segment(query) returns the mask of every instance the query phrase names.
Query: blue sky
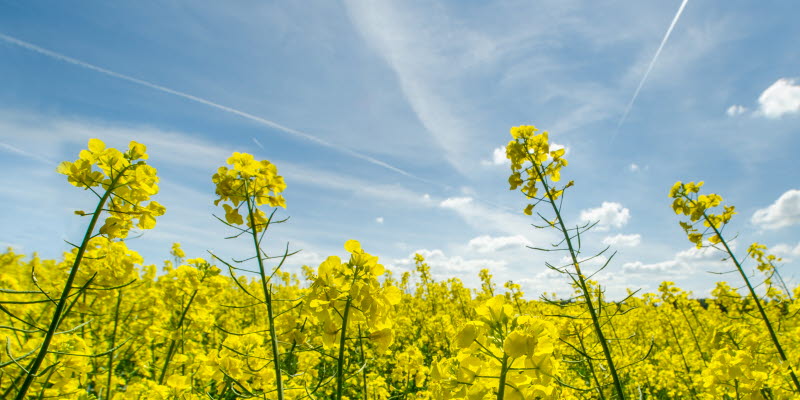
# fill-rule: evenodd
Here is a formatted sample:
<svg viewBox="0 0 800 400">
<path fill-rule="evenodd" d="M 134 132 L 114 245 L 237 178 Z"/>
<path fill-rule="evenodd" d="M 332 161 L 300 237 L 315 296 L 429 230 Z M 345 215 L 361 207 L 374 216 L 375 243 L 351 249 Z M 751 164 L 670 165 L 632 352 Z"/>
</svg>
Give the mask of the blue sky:
<svg viewBox="0 0 800 400">
<path fill-rule="evenodd" d="M 509 127 L 530 123 L 550 132 L 551 141 L 566 147 L 569 164 L 562 176 L 577 183 L 563 205 L 569 224 L 599 218 L 599 228 L 584 237 L 586 255 L 610 243 L 618 253 L 598 278 L 616 298 L 628 288 L 652 291 L 665 279 L 704 297 L 720 278 L 738 286 L 739 277 L 709 274 L 729 270 L 714 250 L 694 251 L 680 229 L 666 193 L 675 181 L 705 180 L 707 191 L 718 193 L 739 212 L 730 227 L 740 254 L 754 240 L 768 245 L 785 258 L 782 271 L 796 285 L 800 278 L 800 59 L 796 2 L 636 2 L 521 1 L 293 2 L 57 2 L 0 0 L 0 165 L 4 172 L 0 189 L 0 245 L 56 258 L 81 236 L 87 221 L 71 212 L 92 207 L 92 196 L 69 185 L 54 169 L 61 160 L 73 160 L 91 136 L 123 148 L 132 139 L 146 144 L 162 182 L 157 200 L 168 208 L 155 229 L 128 243 L 151 263 L 162 264 L 172 242 L 180 242 L 191 256 L 207 256 L 207 250 L 238 259 L 249 253 L 248 243 L 223 239 L 229 232 L 214 218 L 212 174 L 234 150 L 274 162 L 287 182 L 287 222 L 271 231 L 269 249 L 303 249 L 286 267 L 293 271 L 343 253 L 343 242 L 354 238 L 398 274 L 413 267 L 412 254 L 425 254 L 437 278 L 456 276 L 475 287 L 479 269 L 490 267 L 499 285 L 508 279 L 522 284 L 529 298 L 551 291 L 567 296 L 566 279 L 545 269 L 544 261 L 560 262 L 524 245 L 545 246 L 556 236 L 530 227 L 521 193 L 507 190 L 508 167 L 496 150 L 509 141 Z M 682 3 L 685 7 L 657 59 L 652 61 Z M 638 86 L 642 87 L 623 121 L 623 116 Z"/>
</svg>

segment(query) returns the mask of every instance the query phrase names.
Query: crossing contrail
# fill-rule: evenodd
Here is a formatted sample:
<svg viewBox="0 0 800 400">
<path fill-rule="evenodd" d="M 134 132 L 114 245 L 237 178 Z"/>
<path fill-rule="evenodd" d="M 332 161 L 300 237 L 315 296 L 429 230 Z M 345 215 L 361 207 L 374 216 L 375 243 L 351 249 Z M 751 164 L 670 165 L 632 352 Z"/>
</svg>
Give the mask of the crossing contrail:
<svg viewBox="0 0 800 400">
<path fill-rule="evenodd" d="M 289 134 L 297 136 L 317 144 L 365 161 L 414 179 L 428 183 L 432 182 L 416 176 L 406 171 L 384 162 L 342 146 L 334 144 L 313 135 L 280 124 L 258 116 L 196 96 L 143 80 L 106 69 L 38 46 L 13 37 L 0 33 L 0 39 L 6 42 L 32 51 L 51 58 L 126 81 L 179 97 L 245 118 L 259 124 L 273 128 Z"/>
<path fill-rule="evenodd" d="M 625 121 L 638 95 L 656 62 L 662 50 L 669 38 L 685 7 L 689 0 L 683 0 L 669 27 L 664 36 L 644 75 L 641 80 L 617 125 L 617 127 L 611 140 L 613 141 L 620 128 Z"/>
</svg>

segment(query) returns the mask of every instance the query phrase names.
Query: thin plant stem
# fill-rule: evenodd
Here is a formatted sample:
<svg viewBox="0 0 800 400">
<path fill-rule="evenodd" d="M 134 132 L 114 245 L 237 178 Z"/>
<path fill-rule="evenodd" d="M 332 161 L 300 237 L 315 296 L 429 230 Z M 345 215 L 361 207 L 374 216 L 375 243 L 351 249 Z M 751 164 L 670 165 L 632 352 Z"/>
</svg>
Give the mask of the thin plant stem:
<svg viewBox="0 0 800 400">
<path fill-rule="evenodd" d="M 686 359 L 683 348 L 681 344 L 678 336 L 674 326 L 669 318 L 666 318 L 666 320 L 679 351 L 690 385 L 690 391 L 693 399 L 697 398 L 695 389 L 694 388 L 694 383 L 692 377 L 692 372 Z"/>
<path fill-rule="evenodd" d="M 499 380 L 497 396 L 497 400 L 503 400 L 505 392 L 506 380 L 508 369 L 508 354 L 504 354 L 501 363 L 501 370 Z"/>
<path fill-rule="evenodd" d="M 173 355 L 177 342 L 175 339 L 171 339 L 169 348 L 168 349 L 164 364 L 160 373 L 159 384 L 163 384 L 164 379 Z M 186 306 L 182 312 L 181 316 L 177 325 L 176 330 L 180 330 L 182 327 L 189 310 L 198 292 L 198 289 L 195 289 L 192 294 Z"/>
<path fill-rule="evenodd" d="M 344 374 L 344 355 L 346 340 L 346 331 L 352 299 L 349 295 L 348 297 L 345 306 L 341 331 L 339 354 L 337 362 L 336 380 L 337 378 L 336 400 L 341 400 L 343 394 Z"/>
<path fill-rule="evenodd" d="M 111 337 L 111 351 L 109 352 L 107 384 L 106 399 L 111 399 L 112 387 L 111 388 L 112 383 L 113 369 L 114 351 L 118 326 L 119 318 L 119 311 L 123 295 L 121 289 L 118 295 L 114 315 L 114 325 Z"/>
<path fill-rule="evenodd" d="M 566 243 L 575 269 L 578 277 L 578 281 L 589 312 L 591 317 L 594 329 L 601 345 L 612 376 L 615 389 L 620 400 L 625 400 L 622 385 L 615 367 L 609 346 L 602 331 L 600 321 L 592 301 L 585 277 L 582 273 L 580 268 L 575 249 L 558 207 L 557 206 L 540 165 L 531 160 L 534 168 L 538 177 L 542 183 L 550 204 L 556 216 L 559 228 L 563 235 Z"/>
<path fill-rule="evenodd" d="M 591 357 L 589 355 L 584 343 L 583 338 L 577 328 L 576 329 L 575 333 L 579 341 L 581 348 L 582 354 L 585 359 L 590 373 L 595 383 L 596 388 L 599 396 L 601 400 L 605 400 L 605 396 L 593 365 Z"/>
<path fill-rule="evenodd" d="M 795 387 L 795 391 L 800 393 L 800 381 L 795 373 L 791 364 L 788 360 L 769 319 L 762 305 L 760 300 L 736 256 L 734 255 L 727 242 L 723 237 L 721 233 L 705 212 L 703 212 L 703 216 L 720 240 L 744 281 L 750 293 L 751 297 L 754 301 L 765 324 L 772 341 L 776 348 L 783 363 L 785 363 Z"/>
<path fill-rule="evenodd" d="M 703 352 L 693 326 L 691 324 L 684 310 L 680 306 L 680 304 L 676 302 L 676 306 L 683 316 L 688 326 L 696 348 L 701 357 L 702 361 L 703 361 L 704 365 L 707 365 L 706 354 Z"/>
<path fill-rule="evenodd" d="M 368 390 L 367 379 L 366 360 L 363 346 L 363 342 L 361 329 L 361 325 L 359 323 L 358 330 L 358 339 L 360 351 L 361 358 L 361 362 L 364 367 L 362 369 L 362 385 L 363 395 L 364 400 L 368 400 Z"/>
<path fill-rule="evenodd" d="M 271 285 L 268 285 L 261 249 L 259 243 L 255 218 L 255 205 L 252 196 L 249 195 L 249 190 L 246 185 L 245 187 L 248 192 L 247 201 L 248 213 L 248 217 L 250 221 L 250 228 L 257 257 L 262 287 L 265 298 L 265 302 L 267 309 L 271 348 L 275 373 L 277 397 L 278 400 L 284 400 L 284 395 L 283 384 L 281 374 L 281 363 L 274 320 L 275 320 L 273 308 L 272 292 Z"/>
<path fill-rule="evenodd" d="M 81 244 L 78 249 L 75 260 L 73 264 L 55 310 L 50 324 L 39 352 L 28 368 L 26 377 L 17 393 L 15 399 L 20 400 L 24 399 L 49 349 L 49 347 L 62 319 L 62 313 L 66 305 L 70 292 L 89 242 L 93 236 L 94 229 L 98 221 L 106 202 L 110 197 L 112 192 L 120 178 L 129 167 L 126 167 L 115 176 L 100 199 L 91 218 L 90 222 Z"/>
</svg>

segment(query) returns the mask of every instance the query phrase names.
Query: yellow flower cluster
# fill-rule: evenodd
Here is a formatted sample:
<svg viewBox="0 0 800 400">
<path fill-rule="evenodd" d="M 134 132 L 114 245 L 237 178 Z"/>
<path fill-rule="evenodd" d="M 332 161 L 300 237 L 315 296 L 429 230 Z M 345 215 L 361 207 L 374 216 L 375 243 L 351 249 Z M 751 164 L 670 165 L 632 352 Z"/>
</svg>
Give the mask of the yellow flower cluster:
<svg viewBox="0 0 800 400">
<path fill-rule="evenodd" d="M 506 145 L 506 154 L 511 163 L 512 173 L 509 178 L 510 190 L 515 190 L 521 186 L 521 192 L 531 199 L 538 199 L 538 191 L 537 182 L 542 182 L 546 191 L 546 196 L 552 200 L 559 198 L 565 188 L 570 186 L 572 182 L 563 188 L 559 189 L 547 186 L 546 177 L 553 182 L 560 181 L 560 169 L 568 164 L 567 160 L 563 158 L 566 149 L 561 149 L 550 151 L 550 145 L 548 141 L 548 132 L 537 133 L 538 129 L 533 126 L 519 126 L 511 128 L 511 135 L 513 139 Z M 535 204 L 529 204 L 524 211 L 526 215 L 531 215 Z"/>
<path fill-rule="evenodd" d="M 223 276 L 215 265 L 202 258 L 189 258 L 176 242 L 160 273 L 120 240 L 138 218 L 139 227 L 149 227 L 158 213 L 159 204 L 145 204 L 157 190 L 155 170 L 145 164 L 145 146 L 133 142 L 123 154 L 93 139 L 77 161 L 58 166 L 73 185 L 97 191 L 100 201 L 92 225 L 102 212 L 110 215 L 98 236 L 90 225 L 83 244 L 57 260 L 27 259 L 11 250 L 0 254 L 0 342 L 0 398 L 215 400 L 240 398 L 420 400 L 627 399 L 799 399 L 800 385 L 794 372 L 800 365 L 800 287 L 779 289 L 770 284 L 778 259 L 759 243 L 751 244 L 747 253 L 767 275 L 767 300 L 761 300 L 745 277 L 749 297 L 725 282 L 718 282 L 709 299 L 697 300 L 671 282 L 663 282 L 655 293 L 633 294 L 619 302 L 606 301 L 600 284 L 587 278 L 579 269 L 579 259 L 572 253 L 574 296 L 569 300 L 527 300 L 519 283 L 496 284 L 489 269 L 479 271 L 480 288 L 468 289 L 458 277 L 442 280 L 420 254 L 414 255 L 415 268 L 396 278 L 355 240 L 346 241 L 347 261 L 332 255 L 314 269 L 305 267 L 306 282 L 280 269 L 287 256 L 270 271 L 263 265 L 275 260 L 260 249 L 256 232 L 265 230 L 270 220 L 258 210 L 259 205 L 282 206 L 285 184 L 273 164 L 236 152 L 213 178 L 229 224 L 245 225 L 244 206 L 258 254 L 239 263 L 259 263 L 259 270 L 240 277 L 233 272 L 248 270 L 213 257 L 227 266 L 231 276 Z M 553 200 L 564 190 L 551 187 L 565 164 L 562 151 L 550 151 L 546 132 L 538 133 L 533 126 L 514 127 L 507 152 L 512 161 L 512 186 L 535 198 L 538 184 L 561 219 Z M 701 184 L 678 182 L 670 192 L 676 213 L 688 215 L 691 223 L 682 223 L 693 242 L 702 244 L 705 234 L 715 234 L 742 271 L 719 232 L 735 212 L 729 206 L 719 215 L 710 212 L 723 201 L 718 195 L 698 195 Z M 707 228 L 702 234 L 693 225 L 702 220 Z"/>
<path fill-rule="evenodd" d="M 610 376 L 597 360 L 586 359 L 580 352 L 599 346 L 582 309 L 516 297 L 519 288 L 490 296 L 491 282 L 481 291 L 467 290 L 458 279 L 436 281 L 421 256 L 404 289 L 390 280 L 378 261 L 349 241 L 350 260 L 328 259 L 318 267 L 306 286 L 291 278 L 274 287 L 276 297 L 302 300 L 277 303 L 276 329 L 284 362 L 286 398 L 302 399 L 307 391 L 322 399 L 334 394 L 335 357 L 344 332 L 346 365 L 345 397 L 361 398 L 365 382 L 369 398 L 495 399 L 505 370 L 504 399 L 552 398 L 573 399 L 600 398 L 597 390 L 585 392 L 600 383 L 609 399 Z M 188 399 L 219 398 L 241 394 L 274 393 L 275 383 L 265 316 L 241 287 L 254 294 L 261 285 L 259 279 L 223 276 L 205 260 L 193 257 L 156 275 L 153 266 L 142 266 L 140 257 L 113 250 L 97 267 L 87 265 L 86 279 L 107 266 L 133 262 L 133 272 L 107 282 L 138 278 L 137 283 L 115 290 L 91 291 L 77 298 L 63 324 L 76 330 L 56 336 L 43 366 L 47 379 L 37 379 L 29 393 L 78 399 L 78 393 L 93 393 L 103 398 L 109 388 L 117 399 Z M 707 399 L 736 398 L 737 384 L 741 399 L 767 393 L 775 399 L 793 398 L 784 365 L 773 350 L 749 299 L 738 294 L 730 285 L 722 284 L 702 303 L 668 281 L 655 292 L 629 298 L 607 328 L 617 337 L 629 339 L 612 343 L 622 370 L 627 396 L 660 399 L 689 398 Z M 32 293 L 38 285 L 48 291 L 63 279 L 71 254 L 61 261 L 24 259 L 11 251 L 0 255 L 0 302 L 22 320 L 10 318 L 3 324 L 20 331 L 0 330 L 7 352 L 0 353 L 0 364 L 7 379 L 0 380 L 0 393 L 14 393 L 14 382 L 21 373 L 8 354 L 22 365 L 41 342 L 41 332 L 23 332 L 39 322 L 49 302 L 16 304 L 22 300 L 47 300 Z M 785 343 L 795 366 L 800 345 L 800 299 L 765 304 L 769 317 L 780 321 L 777 333 Z M 392 341 L 383 342 L 382 327 L 390 324 Z M 348 296 L 351 303 L 346 331 L 343 320 Z M 112 361 L 110 387 L 108 362 Z M 29 278 L 34 270 L 37 284 Z"/>
<path fill-rule="evenodd" d="M 556 328 L 550 321 L 528 315 L 519 315 L 504 295 L 498 295 L 487 300 L 476 309 L 478 318 L 465 324 L 455 338 L 455 345 L 459 350 L 455 357 L 434 362 L 431 368 L 431 379 L 438 383 L 433 389 L 435 397 L 441 399 L 466 399 L 490 397 L 516 400 L 558 398 L 559 393 L 553 379 L 558 364 L 553 355 L 558 335 Z"/>
<path fill-rule="evenodd" d="M 782 259 L 778 257 L 773 254 L 766 254 L 767 246 L 760 244 L 756 242 L 752 244 L 748 249 L 749 256 L 757 262 L 757 268 L 761 271 L 767 273 L 774 271 L 774 265 L 773 263 L 782 261 Z"/>
<path fill-rule="evenodd" d="M 351 326 L 363 323 L 370 328 L 369 339 L 376 344 L 379 353 L 385 352 L 394 340 L 391 317 L 391 307 L 399 303 L 402 293 L 394 286 L 381 287 L 377 278 L 385 273 L 384 266 L 378 263 L 378 258 L 365 252 L 358 241 L 348 240 L 344 247 L 350 254 L 349 260 L 343 263 L 339 257 L 333 256 L 326 259 L 317 269 L 307 300 L 312 314 L 323 329 L 322 343 L 327 347 L 339 345 L 336 339 Z"/>
<path fill-rule="evenodd" d="M 145 146 L 134 141 L 130 142 L 128 151 L 122 152 L 113 148 L 107 148 L 103 141 L 94 138 L 89 140 L 88 149 L 80 151 L 78 160 L 73 162 L 65 161 L 58 166 L 57 171 L 67 176 L 69 184 L 91 190 L 99 188 L 101 192 L 94 191 L 100 198 L 103 191 L 109 194 L 104 210 L 109 214 L 99 232 L 110 239 L 125 238 L 136 220 L 139 229 L 152 229 L 156 224 L 156 217 L 163 215 L 167 209 L 155 201 L 144 204 L 150 197 L 158 192 L 156 169 L 146 164 L 148 157 Z M 88 215 L 83 211 L 75 211 L 80 215 Z"/>
<path fill-rule="evenodd" d="M 286 187 L 283 177 L 279 175 L 275 165 L 266 160 L 256 161 L 251 154 L 234 152 L 227 162 L 232 168 L 221 166 L 211 179 L 216 186 L 216 194 L 220 197 L 213 203 L 218 206 L 220 202 L 231 202 L 223 204 L 226 213 L 225 218 L 229 224 L 238 225 L 246 224 L 249 228 L 254 226 L 257 232 L 263 231 L 268 221 L 265 213 L 256 207 L 267 204 L 272 207 L 286 207 L 285 199 L 280 194 Z M 253 210 L 251 222 L 250 218 L 245 222 L 239 211 L 241 204 L 246 204 L 248 210 Z"/>
<path fill-rule="evenodd" d="M 734 206 L 724 206 L 724 211 L 720 214 L 712 214 L 709 210 L 720 205 L 723 199 L 718 194 L 697 195 L 704 182 L 691 182 L 684 184 L 678 180 L 669 191 L 669 197 L 674 199 L 672 207 L 676 214 L 683 214 L 688 216 L 691 223 L 681 221 L 680 224 L 686 233 L 689 240 L 699 248 L 703 247 L 704 234 L 694 227 L 694 223 L 702 220 L 705 227 L 718 230 L 728 223 L 736 212 Z M 713 233 L 707 238 L 711 243 L 716 244 L 722 240 L 717 233 Z"/>
<path fill-rule="evenodd" d="M 707 371 L 703 378 L 703 386 L 707 390 L 708 398 L 729 398 L 755 400 L 764 398 L 763 389 L 768 380 L 770 371 L 747 351 L 743 350 L 725 349 L 716 353 L 709 364 Z"/>
</svg>

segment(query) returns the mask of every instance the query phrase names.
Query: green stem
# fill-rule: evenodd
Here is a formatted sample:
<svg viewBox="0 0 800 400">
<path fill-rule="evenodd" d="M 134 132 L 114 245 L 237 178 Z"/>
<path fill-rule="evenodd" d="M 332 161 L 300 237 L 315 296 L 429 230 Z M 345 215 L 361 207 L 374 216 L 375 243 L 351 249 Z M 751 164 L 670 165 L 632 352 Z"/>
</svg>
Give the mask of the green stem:
<svg viewBox="0 0 800 400">
<path fill-rule="evenodd" d="M 121 290 L 119 291 L 114 316 L 114 327 L 112 332 L 110 348 L 114 349 L 116 342 L 116 335 L 118 327 L 119 317 L 119 311 L 121 303 L 123 293 Z M 108 368 L 107 387 L 106 399 L 111 399 L 112 387 L 113 366 L 114 352 L 113 349 L 109 352 Z"/>
<path fill-rule="evenodd" d="M 707 355 L 703 352 L 693 326 L 691 324 L 684 310 L 680 306 L 676 301 L 676 306 L 683 316 L 688 326 L 696 348 L 701 357 L 701 359 L 707 367 L 707 361 L 706 359 Z"/>
<path fill-rule="evenodd" d="M 346 332 L 352 298 L 348 295 L 345 306 L 341 331 L 339 354 L 337 362 L 337 371 L 336 375 L 337 381 L 336 400 L 341 400 L 343 394 L 344 374 L 344 355 L 346 340 Z"/>
<path fill-rule="evenodd" d="M 593 380 L 594 380 L 597 391 L 601 400 L 605 400 L 605 396 L 593 365 L 591 357 L 589 355 L 584 343 L 583 338 L 576 327 L 576 335 L 579 341 L 581 348 L 582 354 L 585 358 L 587 365 Z"/>
<path fill-rule="evenodd" d="M 108 200 L 118 180 L 128 168 L 127 166 L 113 179 L 98 203 L 77 253 L 58 303 L 55 310 L 49 327 L 42 344 L 40 351 L 27 369 L 27 374 L 15 398 L 17 400 L 23 400 L 45 358 L 52 340 L 62 319 L 62 313 L 67 302 L 71 288 L 77 274 L 81 262 L 89 242 L 93 236 L 93 232 L 101 214 L 106 201 Z"/>
<path fill-rule="evenodd" d="M 788 360 L 761 302 L 743 269 L 740 263 L 737 259 L 717 228 L 712 221 L 710 221 L 705 211 L 702 215 L 714 231 L 717 236 L 736 267 L 747 286 L 751 296 L 754 300 L 761 316 L 766 326 L 772 341 L 776 348 L 782 361 L 786 364 L 792 380 L 795 386 L 795 391 L 800 393 L 800 381 L 795 373 L 791 364 Z"/>
<path fill-rule="evenodd" d="M 779 279 L 781 285 L 790 301 L 794 301 L 794 299 L 792 293 L 782 277 L 777 267 L 772 263 L 770 263 L 772 266 L 774 273 Z"/>
<path fill-rule="evenodd" d="M 164 379 L 173 355 L 177 342 L 175 339 L 171 339 L 169 348 L 167 352 L 164 365 L 162 368 L 159 379 L 159 385 L 163 384 Z M 186 306 L 182 312 L 181 316 L 177 325 L 176 330 L 180 330 L 181 329 L 187 314 L 198 292 L 198 289 L 195 289 L 192 294 Z"/>
<path fill-rule="evenodd" d="M 366 360 L 364 351 L 363 346 L 363 342 L 361 330 L 361 326 L 359 323 L 358 329 L 360 353 L 361 357 L 362 369 L 362 385 L 363 395 L 364 400 L 368 400 L 368 392 L 367 377 Z"/>
<path fill-rule="evenodd" d="M 507 373 L 508 371 L 508 355 L 504 353 L 501 364 L 501 373 L 499 378 L 499 382 L 497 396 L 497 400 L 503 400 L 505 391 Z"/>
<path fill-rule="evenodd" d="M 265 303 L 267 308 L 271 347 L 277 387 L 277 400 L 284 400 L 283 384 L 281 374 L 281 364 L 274 319 L 273 302 L 272 298 L 271 285 L 267 285 L 267 278 L 261 251 L 258 239 L 255 217 L 255 208 L 252 197 L 248 195 L 247 197 L 248 217 L 250 221 L 250 229 L 257 258 L 262 287 L 265 297 Z"/>
<path fill-rule="evenodd" d="M 694 383 L 692 377 L 692 372 L 686 359 L 685 354 L 674 326 L 669 318 L 666 318 L 668 324 L 671 330 L 672 335 L 678 348 L 690 385 L 689 386 L 691 394 L 693 399 L 697 398 L 695 389 L 694 388 Z"/>
<path fill-rule="evenodd" d="M 570 255 L 578 277 L 580 287 L 593 323 L 593 327 L 601 345 L 613 379 L 615 389 L 620 400 L 625 400 L 621 382 L 614 364 L 609 346 L 602 331 L 600 321 L 592 301 L 585 278 L 581 271 L 575 250 L 572 243 L 570 236 L 565 224 L 547 183 L 543 172 L 538 164 L 533 161 L 533 167 L 542 183 L 549 201 L 556 216 L 561 231 L 567 244 Z"/>
</svg>

